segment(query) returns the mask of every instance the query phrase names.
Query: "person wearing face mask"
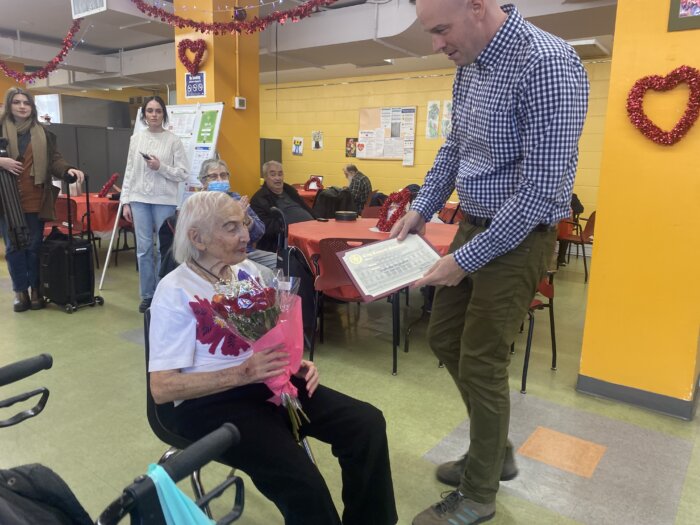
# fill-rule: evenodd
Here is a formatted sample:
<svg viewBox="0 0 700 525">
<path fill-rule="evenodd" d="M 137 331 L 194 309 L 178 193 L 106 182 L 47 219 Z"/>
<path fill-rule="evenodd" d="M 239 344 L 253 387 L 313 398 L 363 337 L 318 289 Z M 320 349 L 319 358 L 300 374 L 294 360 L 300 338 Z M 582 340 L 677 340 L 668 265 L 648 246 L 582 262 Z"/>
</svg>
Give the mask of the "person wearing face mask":
<svg viewBox="0 0 700 525">
<path fill-rule="evenodd" d="M 138 312 L 144 313 L 150 305 L 157 283 L 161 259 L 160 245 L 157 240 L 155 252 L 153 246 L 153 231 L 158 232 L 165 219 L 174 213 L 176 208 L 179 183 L 188 180 L 188 165 L 185 149 L 178 136 L 162 128 L 168 121 L 167 107 L 160 96 L 145 97 L 141 112 L 141 120 L 147 126 L 146 130 L 135 133 L 131 139 L 121 195 L 124 217 L 134 223 L 136 239 L 141 301 Z"/>
</svg>

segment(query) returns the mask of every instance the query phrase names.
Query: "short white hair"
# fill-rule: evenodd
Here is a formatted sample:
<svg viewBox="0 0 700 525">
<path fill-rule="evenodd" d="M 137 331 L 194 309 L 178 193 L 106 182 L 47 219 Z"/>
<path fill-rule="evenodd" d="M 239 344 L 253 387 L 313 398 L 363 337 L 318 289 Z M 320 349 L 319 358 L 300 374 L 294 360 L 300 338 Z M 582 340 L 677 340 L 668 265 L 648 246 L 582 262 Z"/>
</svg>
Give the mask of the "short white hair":
<svg viewBox="0 0 700 525">
<path fill-rule="evenodd" d="M 218 218 L 225 207 L 233 205 L 240 208 L 239 204 L 227 194 L 223 192 L 207 191 L 200 191 L 187 198 L 181 207 L 178 217 L 173 244 L 173 255 L 176 261 L 180 263 L 198 259 L 200 255 L 199 250 L 192 243 L 189 236 L 189 230 L 198 229 L 201 235 L 206 236 L 210 234 L 214 225 L 214 221 Z"/>
<path fill-rule="evenodd" d="M 262 169 L 263 178 L 266 178 L 268 174 L 269 169 L 274 166 L 279 166 L 282 170 L 282 164 L 279 162 L 274 160 L 270 160 L 263 164 Z"/>
</svg>

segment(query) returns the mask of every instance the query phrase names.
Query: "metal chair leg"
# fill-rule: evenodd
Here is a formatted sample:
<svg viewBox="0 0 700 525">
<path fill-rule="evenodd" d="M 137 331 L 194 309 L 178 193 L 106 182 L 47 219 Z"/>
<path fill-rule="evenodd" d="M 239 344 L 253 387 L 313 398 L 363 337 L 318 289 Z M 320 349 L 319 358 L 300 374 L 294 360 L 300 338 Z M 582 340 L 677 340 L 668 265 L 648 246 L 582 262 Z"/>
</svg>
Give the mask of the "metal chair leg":
<svg viewBox="0 0 700 525">
<path fill-rule="evenodd" d="M 585 249 L 585 245 L 582 245 L 582 255 L 584 267 L 584 272 L 585 274 L 584 279 L 584 283 L 587 283 L 588 277 L 588 271 L 586 258 Z"/>
<path fill-rule="evenodd" d="M 521 393 L 524 394 L 526 393 L 526 385 L 529 362 L 531 347 L 532 339 L 534 328 L 534 316 L 531 311 L 528 311 L 529 320 L 529 324 L 524 361 L 522 378 L 521 385 Z"/>
<path fill-rule="evenodd" d="M 552 363 L 551 370 L 557 370 L 557 360 L 556 337 L 555 331 L 554 310 L 554 301 L 552 298 L 549 302 L 550 331 L 552 348 Z"/>
</svg>

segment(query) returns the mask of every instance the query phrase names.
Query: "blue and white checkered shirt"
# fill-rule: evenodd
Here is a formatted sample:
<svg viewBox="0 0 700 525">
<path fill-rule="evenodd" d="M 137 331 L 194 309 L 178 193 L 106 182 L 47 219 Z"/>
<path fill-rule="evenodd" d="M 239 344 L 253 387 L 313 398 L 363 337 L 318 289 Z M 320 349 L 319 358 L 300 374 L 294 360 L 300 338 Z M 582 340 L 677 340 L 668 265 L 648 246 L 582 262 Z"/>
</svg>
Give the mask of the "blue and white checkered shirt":
<svg viewBox="0 0 700 525">
<path fill-rule="evenodd" d="M 539 223 L 553 224 L 570 215 L 570 202 L 578 159 L 578 143 L 586 115 L 589 87 L 586 72 L 574 50 L 562 40 L 537 28 L 524 20 L 513 5 L 502 6 L 508 17 L 493 39 L 472 64 L 458 68 L 453 87 L 452 130 L 438 154 L 412 207 L 427 220 L 442 207 L 452 191 L 456 188 L 462 210 L 472 216 L 492 219 L 491 226 L 454 252 L 457 263 L 467 272 L 473 272 L 495 258 L 516 248 Z"/>
</svg>

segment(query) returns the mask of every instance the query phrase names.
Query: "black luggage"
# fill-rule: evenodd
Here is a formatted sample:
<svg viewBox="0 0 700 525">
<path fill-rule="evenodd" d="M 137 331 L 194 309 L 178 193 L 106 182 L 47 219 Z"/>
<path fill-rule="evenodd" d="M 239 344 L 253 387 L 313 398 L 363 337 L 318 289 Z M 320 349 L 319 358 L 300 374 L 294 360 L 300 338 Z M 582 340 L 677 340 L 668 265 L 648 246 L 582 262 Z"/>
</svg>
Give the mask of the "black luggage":
<svg viewBox="0 0 700 525">
<path fill-rule="evenodd" d="M 72 313 L 81 307 L 88 306 L 101 305 L 105 303 L 102 297 L 94 295 L 94 262 L 93 245 L 91 241 L 73 237 L 71 210 L 70 203 L 67 207 L 68 213 L 68 234 L 67 238 L 49 235 L 42 245 L 40 252 L 40 293 L 48 301 L 64 307 L 66 313 Z M 86 178 L 87 227 L 90 232 L 90 215 L 88 182 Z M 66 198 L 70 199 L 69 188 L 66 183 Z"/>
</svg>

